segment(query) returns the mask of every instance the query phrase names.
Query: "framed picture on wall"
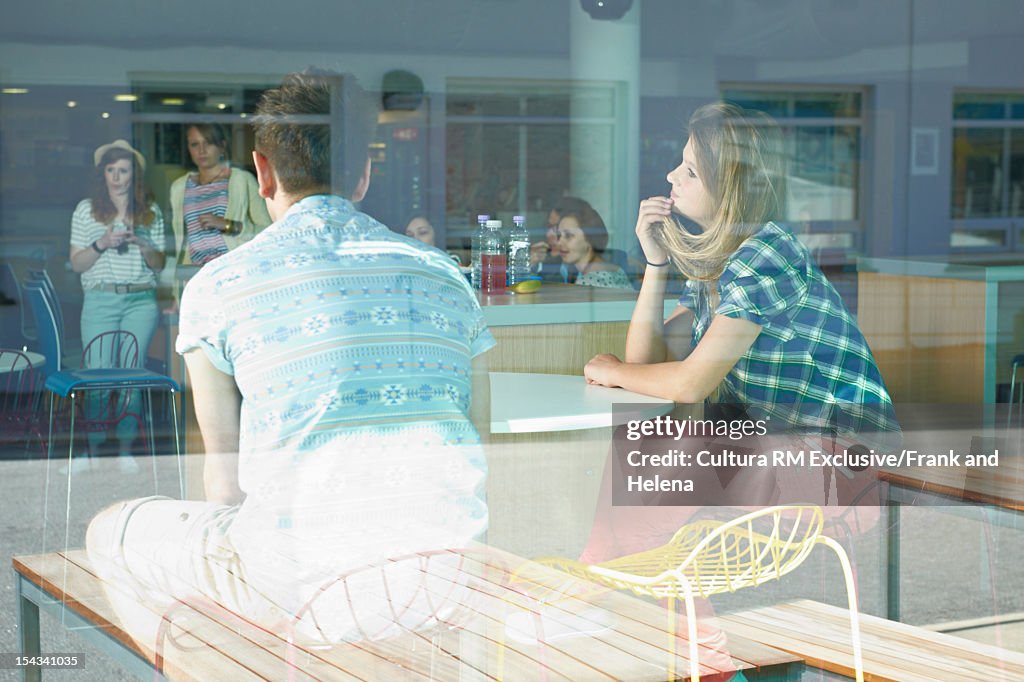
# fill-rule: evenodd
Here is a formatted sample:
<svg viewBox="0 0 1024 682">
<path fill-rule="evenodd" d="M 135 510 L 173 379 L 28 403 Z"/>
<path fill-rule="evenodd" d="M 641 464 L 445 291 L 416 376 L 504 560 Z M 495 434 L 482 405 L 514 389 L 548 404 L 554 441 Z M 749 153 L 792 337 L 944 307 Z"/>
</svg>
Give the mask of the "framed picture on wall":
<svg viewBox="0 0 1024 682">
<path fill-rule="evenodd" d="M 913 127 L 911 138 L 911 175 L 938 175 L 938 128 L 930 127 Z"/>
</svg>

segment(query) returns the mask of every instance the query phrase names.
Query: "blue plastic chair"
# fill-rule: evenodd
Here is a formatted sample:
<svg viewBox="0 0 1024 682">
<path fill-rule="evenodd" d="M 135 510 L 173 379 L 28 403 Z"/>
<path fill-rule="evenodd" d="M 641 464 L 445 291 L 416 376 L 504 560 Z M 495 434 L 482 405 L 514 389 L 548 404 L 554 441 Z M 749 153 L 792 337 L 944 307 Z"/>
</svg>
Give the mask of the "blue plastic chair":
<svg viewBox="0 0 1024 682">
<path fill-rule="evenodd" d="M 72 463 L 75 429 L 76 401 L 80 393 L 92 390 L 144 390 L 150 450 L 153 463 L 154 493 L 158 492 L 157 487 L 152 410 L 152 389 L 170 391 L 175 453 L 179 479 L 179 492 L 181 499 L 185 498 L 184 470 L 182 461 L 175 394 L 181 392 L 178 383 L 171 378 L 146 369 L 132 368 L 61 369 L 61 338 L 58 334 L 56 318 L 50 304 L 40 286 L 25 285 L 25 290 L 31 301 L 39 331 L 43 352 L 46 356 L 45 367 L 45 388 L 50 392 L 49 407 L 49 440 L 47 450 L 48 462 L 52 460 L 54 413 L 54 402 L 56 397 L 70 400 L 70 422 L 67 467 L 67 491 L 65 517 L 65 551 L 69 545 Z M 47 465 L 44 490 L 44 524 L 42 538 L 44 552 L 46 551 L 45 542 L 50 481 L 50 467 Z"/>
<path fill-rule="evenodd" d="M 63 339 L 67 338 L 64 333 L 65 327 L 63 316 L 63 311 L 60 304 L 56 289 L 51 279 L 45 270 L 29 270 L 27 279 L 24 284 L 28 286 L 40 288 L 46 297 L 52 309 L 54 317 L 57 323 L 57 327 L 59 335 Z"/>
<path fill-rule="evenodd" d="M 43 368 L 44 377 L 48 377 L 62 368 L 63 338 L 59 331 L 58 321 L 53 310 L 41 285 L 26 282 L 22 290 L 30 305 L 36 325 L 37 339 L 39 350 L 45 357 Z"/>
</svg>

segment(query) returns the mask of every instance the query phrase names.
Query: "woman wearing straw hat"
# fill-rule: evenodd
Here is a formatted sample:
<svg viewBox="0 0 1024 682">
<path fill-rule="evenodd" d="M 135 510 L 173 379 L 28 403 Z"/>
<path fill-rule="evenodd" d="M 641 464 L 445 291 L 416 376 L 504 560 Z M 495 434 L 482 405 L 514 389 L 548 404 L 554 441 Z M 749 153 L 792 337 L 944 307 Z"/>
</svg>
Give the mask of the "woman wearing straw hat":
<svg viewBox="0 0 1024 682">
<path fill-rule="evenodd" d="M 157 323 L 156 274 L 165 266 L 163 217 L 144 184 L 145 158 L 125 140 L 119 139 L 111 143 L 102 145 L 94 152 L 95 174 L 90 197 L 82 200 L 75 209 L 71 222 L 70 259 L 73 270 L 81 274 L 84 298 L 81 320 L 83 347 L 100 333 L 115 330 L 127 330 L 137 337 L 141 357 L 145 357 Z M 138 429 L 134 419 L 124 419 L 117 426 L 122 471 L 136 471 L 138 466 L 131 457 L 131 445 Z M 94 451 L 103 437 L 101 433 L 90 433 L 90 451 Z M 137 414 L 139 397 L 134 391 L 129 409 Z M 88 467 L 88 460 L 80 459 L 72 463 L 73 470 Z"/>
</svg>

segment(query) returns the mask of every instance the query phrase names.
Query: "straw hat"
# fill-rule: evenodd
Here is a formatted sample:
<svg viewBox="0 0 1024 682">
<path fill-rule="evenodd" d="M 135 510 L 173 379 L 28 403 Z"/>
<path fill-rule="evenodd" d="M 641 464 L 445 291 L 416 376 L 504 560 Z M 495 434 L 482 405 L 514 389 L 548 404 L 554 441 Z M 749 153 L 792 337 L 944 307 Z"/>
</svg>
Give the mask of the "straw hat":
<svg viewBox="0 0 1024 682">
<path fill-rule="evenodd" d="M 141 170 L 145 170 L 146 164 L 145 159 L 141 153 L 135 149 L 124 139 L 118 139 L 110 143 L 102 145 L 95 150 L 94 155 L 94 163 L 97 167 L 106 153 L 112 149 L 122 149 L 133 154 Z"/>
</svg>

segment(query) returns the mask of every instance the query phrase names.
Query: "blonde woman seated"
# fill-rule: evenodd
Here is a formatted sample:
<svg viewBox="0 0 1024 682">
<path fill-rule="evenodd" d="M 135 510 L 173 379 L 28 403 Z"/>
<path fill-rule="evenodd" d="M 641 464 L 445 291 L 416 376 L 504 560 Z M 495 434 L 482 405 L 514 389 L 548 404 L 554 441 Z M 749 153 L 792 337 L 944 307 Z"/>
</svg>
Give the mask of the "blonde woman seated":
<svg viewBox="0 0 1024 682">
<path fill-rule="evenodd" d="M 783 449 L 808 449 L 807 443 L 834 453 L 845 447 L 844 441 L 881 447 L 899 441 L 900 431 L 889 395 L 876 362 L 854 318 L 804 246 L 779 219 L 784 210 L 785 168 L 781 130 L 767 115 L 723 103 L 703 106 L 692 115 L 680 165 L 667 175 L 672 193 L 642 200 L 635 230 L 648 266 L 628 330 L 624 360 L 609 354 L 595 356 L 583 369 L 587 382 L 667 398 L 681 404 L 704 403 L 705 416 L 711 413 L 765 424 L 766 436 Z M 649 506 L 612 505 L 612 468 L 617 461 L 609 458 L 591 536 L 582 559 L 592 563 L 662 545 L 697 509 L 698 500 L 737 506 L 799 501 L 827 504 L 826 517 L 839 516 L 870 481 L 870 471 L 840 467 L 696 467 L 697 489 L 715 492 L 715 497 L 680 496 L 648 500 Z M 688 279 L 677 308 L 666 319 L 663 313 L 667 279 L 673 267 Z M 703 447 L 702 438 L 643 441 L 648 452 L 665 452 L 664 447 L 693 450 Z M 682 328 L 692 331 L 690 354 L 679 354 L 668 341 Z M 695 233 L 681 227 L 672 214 L 688 218 L 697 228 Z M 767 441 L 754 440 L 742 444 L 760 447 Z"/>
<path fill-rule="evenodd" d="M 576 273 L 575 284 L 597 287 L 633 289 L 627 273 L 619 267 L 604 260 L 601 254 L 606 250 L 608 239 L 608 232 L 599 214 L 587 203 L 581 200 L 578 206 L 574 206 L 562 213 L 556 230 L 557 238 L 555 254 L 559 256 L 565 264 L 575 266 Z"/>
</svg>

